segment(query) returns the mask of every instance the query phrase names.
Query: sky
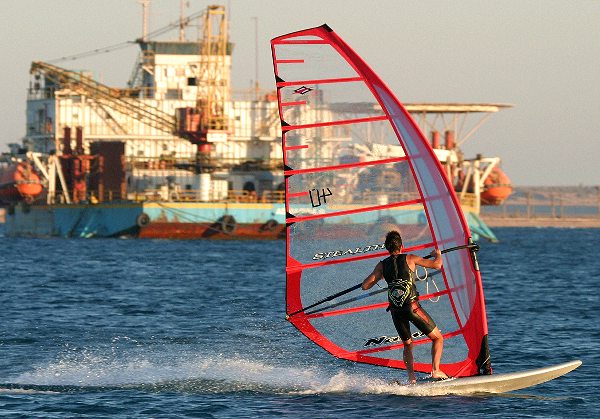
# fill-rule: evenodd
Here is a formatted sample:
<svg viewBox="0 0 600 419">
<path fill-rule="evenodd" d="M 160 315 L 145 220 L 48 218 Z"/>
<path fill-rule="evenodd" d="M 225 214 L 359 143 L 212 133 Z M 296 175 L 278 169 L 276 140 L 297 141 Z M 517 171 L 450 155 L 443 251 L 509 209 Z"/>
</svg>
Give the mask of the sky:
<svg viewBox="0 0 600 419">
<path fill-rule="evenodd" d="M 462 147 L 467 158 L 479 153 L 489 157 L 501 157 L 503 169 L 517 186 L 600 185 L 600 171 L 597 161 L 600 152 L 600 0 L 514 0 L 492 1 L 470 0 L 211 0 L 188 0 L 187 14 L 204 10 L 208 4 L 223 4 L 230 12 L 230 40 L 235 44 L 233 55 L 232 88 L 246 90 L 257 78 L 262 89 L 274 88 L 269 39 L 283 34 L 327 23 L 376 71 L 402 102 L 509 103 L 515 107 L 496 113 Z M 142 32 L 142 9 L 138 0 L 0 0 L 3 10 L 0 16 L 0 84 L 0 128 L 0 151 L 7 151 L 6 144 L 21 141 L 25 131 L 25 107 L 31 61 L 47 61 L 138 39 Z M 124 87 L 131 73 L 138 51 L 137 44 L 125 48 L 83 59 L 57 62 L 62 68 L 91 70 L 98 81 L 117 87 Z M 158 29 L 180 18 L 180 0 L 151 0 L 150 30 Z"/>
</svg>

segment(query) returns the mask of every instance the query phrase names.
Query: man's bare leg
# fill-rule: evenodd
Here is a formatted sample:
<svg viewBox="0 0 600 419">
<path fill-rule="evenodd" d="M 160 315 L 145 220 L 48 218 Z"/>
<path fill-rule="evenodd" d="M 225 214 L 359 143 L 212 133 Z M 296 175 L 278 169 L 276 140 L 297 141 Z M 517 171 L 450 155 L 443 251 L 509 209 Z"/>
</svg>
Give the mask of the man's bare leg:
<svg viewBox="0 0 600 419">
<path fill-rule="evenodd" d="M 443 337 L 438 327 L 436 327 L 428 336 L 432 341 L 431 356 L 432 354 L 432 378 L 438 378 L 443 379 L 449 377 L 440 369 L 440 365 L 443 349 Z"/>
<path fill-rule="evenodd" d="M 412 340 L 404 341 L 403 359 L 407 369 L 409 384 L 416 384 L 416 377 L 414 371 L 414 361 L 412 349 Z"/>
</svg>

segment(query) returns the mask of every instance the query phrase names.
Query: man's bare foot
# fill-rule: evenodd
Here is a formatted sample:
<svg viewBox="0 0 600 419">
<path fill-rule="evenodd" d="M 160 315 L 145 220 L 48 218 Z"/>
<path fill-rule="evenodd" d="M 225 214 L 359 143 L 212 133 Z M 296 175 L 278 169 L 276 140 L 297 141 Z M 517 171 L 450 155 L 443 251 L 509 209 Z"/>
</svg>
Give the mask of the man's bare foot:
<svg viewBox="0 0 600 419">
<path fill-rule="evenodd" d="M 432 371 L 431 376 L 434 379 L 447 379 L 449 378 L 443 371 L 439 370 L 437 371 Z"/>
<path fill-rule="evenodd" d="M 409 376 L 408 383 L 411 384 L 416 384 L 416 376 L 412 375 L 413 376 Z"/>
</svg>

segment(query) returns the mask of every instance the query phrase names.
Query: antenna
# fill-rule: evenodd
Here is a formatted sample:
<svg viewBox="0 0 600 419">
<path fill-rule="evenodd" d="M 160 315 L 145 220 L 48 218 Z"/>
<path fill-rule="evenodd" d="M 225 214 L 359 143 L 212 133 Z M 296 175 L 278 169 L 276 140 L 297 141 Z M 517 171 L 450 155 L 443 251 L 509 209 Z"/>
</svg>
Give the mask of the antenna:
<svg viewBox="0 0 600 419">
<path fill-rule="evenodd" d="M 186 1 L 184 0 L 180 0 L 180 11 L 179 32 L 179 41 L 184 43 L 185 39 L 185 28 L 186 24 L 184 18 L 184 9 L 186 5 Z"/>
<path fill-rule="evenodd" d="M 259 60 L 258 55 L 259 57 L 258 44 L 258 17 L 251 17 L 254 21 L 255 31 L 255 87 L 254 85 L 255 91 L 255 99 L 258 100 L 259 94 Z"/>
<path fill-rule="evenodd" d="M 142 27 L 142 41 L 146 41 L 147 40 L 148 30 L 149 12 L 150 4 L 151 0 L 138 0 L 141 5 L 143 10 L 142 14 L 143 18 Z"/>
</svg>

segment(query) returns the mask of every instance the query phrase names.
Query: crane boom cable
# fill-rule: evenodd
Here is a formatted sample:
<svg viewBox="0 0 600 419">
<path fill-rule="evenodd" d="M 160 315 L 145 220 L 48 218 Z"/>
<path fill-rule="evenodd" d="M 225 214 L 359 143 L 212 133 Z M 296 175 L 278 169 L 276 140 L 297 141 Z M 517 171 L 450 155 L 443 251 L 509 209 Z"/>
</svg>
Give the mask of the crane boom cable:
<svg viewBox="0 0 600 419">
<path fill-rule="evenodd" d="M 139 39 L 135 41 L 125 41 L 120 43 L 107 46 L 63 57 L 46 60 L 49 63 L 54 63 L 71 60 L 72 61 L 92 56 L 111 52 L 131 46 L 138 43 Z M 170 23 L 161 28 L 153 31 L 148 34 L 148 40 L 158 36 L 180 27 L 181 23 L 181 19 Z M 186 25 L 194 19 L 202 16 L 207 12 L 203 11 L 188 15 L 184 20 L 184 24 Z"/>
</svg>

